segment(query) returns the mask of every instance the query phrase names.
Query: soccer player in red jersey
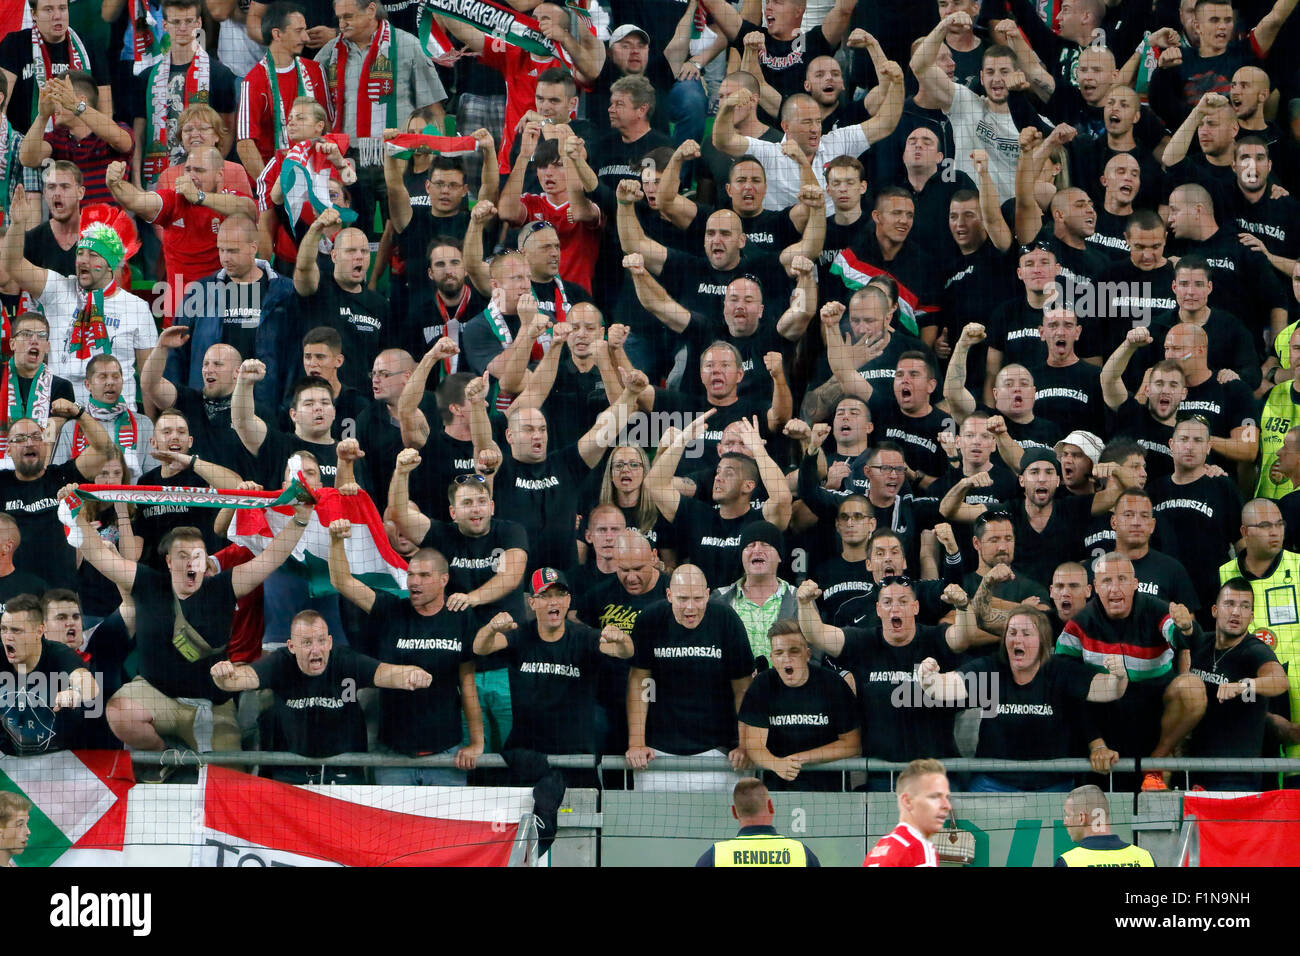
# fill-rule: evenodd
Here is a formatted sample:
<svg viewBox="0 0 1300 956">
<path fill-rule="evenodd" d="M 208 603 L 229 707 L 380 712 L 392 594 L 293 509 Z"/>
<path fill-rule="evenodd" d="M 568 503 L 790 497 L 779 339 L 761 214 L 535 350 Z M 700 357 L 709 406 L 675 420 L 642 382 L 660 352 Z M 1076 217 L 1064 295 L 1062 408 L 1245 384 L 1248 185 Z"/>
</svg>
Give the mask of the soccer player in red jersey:
<svg viewBox="0 0 1300 956">
<path fill-rule="evenodd" d="M 899 824 L 879 841 L 865 859 L 863 865 L 869 867 L 937 867 L 938 863 L 936 847 L 929 841 L 931 836 L 941 831 L 951 810 L 946 770 L 940 761 L 932 759 L 918 759 L 910 762 L 897 781 Z"/>
</svg>

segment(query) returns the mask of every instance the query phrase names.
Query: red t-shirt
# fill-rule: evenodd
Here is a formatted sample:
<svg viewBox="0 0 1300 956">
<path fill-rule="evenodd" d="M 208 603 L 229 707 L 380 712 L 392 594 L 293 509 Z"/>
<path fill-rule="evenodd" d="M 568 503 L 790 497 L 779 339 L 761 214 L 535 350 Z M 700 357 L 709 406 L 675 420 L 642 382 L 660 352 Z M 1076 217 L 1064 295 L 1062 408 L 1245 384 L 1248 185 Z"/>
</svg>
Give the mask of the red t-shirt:
<svg viewBox="0 0 1300 956">
<path fill-rule="evenodd" d="M 236 133 L 236 140 L 253 140 L 264 163 L 269 161 L 276 151 L 273 103 L 264 60 L 250 70 L 242 82 Z M 320 65 L 311 59 L 298 58 L 311 81 L 312 96 L 324 107 L 329 118 L 326 129 L 333 125 L 333 107 Z M 277 70 L 277 79 L 285 123 L 294 101 L 298 96 L 298 73 L 294 67 L 283 71 Z"/>
<path fill-rule="evenodd" d="M 509 160 L 517 126 L 524 114 L 535 107 L 537 79 L 542 72 L 553 67 L 568 68 L 564 62 L 556 57 L 538 58 L 529 52 L 494 38 L 487 38 L 479 62 L 503 74 L 507 90 L 507 97 L 504 130 L 499 150 L 499 169 L 502 176 L 508 175 L 511 167 Z"/>
<path fill-rule="evenodd" d="M 863 865 L 867 867 L 938 867 L 938 862 L 936 847 L 913 827 L 904 823 L 899 823 L 891 832 L 882 837 L 865 859 Z"/>
<path fill-rule="evenodd" d="M 569 214 L 570 205 L 567 201 L 557 207 L 545 194 L 525 194 L 520 196 L 520 201 L 527 211 L 527 221 L 539 220 L 549 222 L 554 225 L 561 244 L 560 276 L 565 281 L 579 285 L 590 293 L 596 260 L 599 253 L 603 222 L 603 217 L 595 222 L 574 222 Z"/>
<path fill-rule="evenodd" d="M 278 181 L 283 159 L 289 150 L 276 150 L 268 160 L 255 185 L 256 198 L 259 214 L 274 206 L 271 197 L 273 186 Z M 297 258 L 297 242 L 285 226 L 283 217 L 276 215 L 272 229 L 273 254 L 292 262 Z M 320 138 L 334 142 L 343 154 L 347 153 L 351 139 L 343 133 L 327 133 Z M 308 207 L 303 210 L 301 228 L 305 229 L 315 218 L 315 212 Z"/>
<path fill-rule="evenodd" d="M 169 286 L 169 295 L 163 312 L 171 316 L 179 296 L 184 294 L 185 285 L 213 274 L 221 268 L 216 246 L 217 232 L 224 216 L 205 206 L 195 206 L 174 190 L 161 189 L 156 192 L 162 200 L 162 209 L 153 224 L 163 228 L 163 249 L 166 280 Z M 221 189 L 223 193 L 251 197 L 242 191 Z"/>
</svg>

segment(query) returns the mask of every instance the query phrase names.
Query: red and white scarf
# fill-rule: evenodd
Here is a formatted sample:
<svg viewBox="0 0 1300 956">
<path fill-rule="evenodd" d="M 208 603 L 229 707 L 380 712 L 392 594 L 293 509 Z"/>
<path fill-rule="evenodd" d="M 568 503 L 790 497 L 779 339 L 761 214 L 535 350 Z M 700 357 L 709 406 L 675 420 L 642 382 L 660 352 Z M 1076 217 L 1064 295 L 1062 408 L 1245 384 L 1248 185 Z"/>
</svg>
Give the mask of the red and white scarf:
<svg viewBox="0 0 1300 956">
<path fill-rule="evenodd" d="M 148 81 L 149 99 L 147 107 L 143 165 L 144 188 L 152 189 L 160 176 L 170 163 L 170 145 L 167 119 L 170 97 L 169 93 L 172 65 L 170 56 L 164 56 L 153 68 Z M 197 103 L 205 104 L 210 102 L 211 78 L 210 57 L 196 38 L 194 42 L 194 54 L 186 70 L 182 109 Z"/>
<path fill-rule="evenodd" d="M 382 163 L 382 137 L 385 128 L 395 128 L 399 125 L 396 109 L 397 50 L 399 45 L 389 22 L 385 20 L 377 25 L 361 65 L 356 104 L 356 133 L 362 166 Z M 340 37 L 332 46 L 325 66 L 326 76 L 335 105 L 335 132 L 344 132 L 345 104 L 348 46 Z M 375 104 L 382 104 L 383 110 L 376 115 Z M 371 145 L 359 141 L 366 139 L 372 140 Z"/>
<path fill-rule="evenodd" d="M 271 104 L 275 143 L 275 149 L 287 149 L 289 145 L 287 126 L 288 113 L 292 108 L 292 102 L 286 105 L 283 101 L 278 83 L 277 69 L 269 51 L 261 64 L 266 73 Z M 304 66 L 300 57 L 293 56 L 293 66 L 297 80 L 297 96 L 305 96 L 316 97 L 316 90 L 310 73 Z"/>
<path fill-rule="evenodd" d="M 134 413 L 123 400 L 109 406 L 91 397 L 85 407 L 87 412 L 107 430 L 115 444 L 124 451 L 130 472 L 137 476 L 141 470 L 138 423 Z M 74 428 L 72 439 L 72 458 L 77 456 L 89 445 L 79 423 Z"/>
<path fill-rule="evenodd" d="M 49 48 L 34 23 L 31 29 L 32 55 L 35 84 L 32 94 L 32 118 L 38 114 L 38 100 L 39 92 L 54 73 Z M 90 69 L 90 58 L 83 42 L 74 30 L 69 28 L 67 37 L 68 47 L 68 71 L 78 71 Z"/>
</svg>

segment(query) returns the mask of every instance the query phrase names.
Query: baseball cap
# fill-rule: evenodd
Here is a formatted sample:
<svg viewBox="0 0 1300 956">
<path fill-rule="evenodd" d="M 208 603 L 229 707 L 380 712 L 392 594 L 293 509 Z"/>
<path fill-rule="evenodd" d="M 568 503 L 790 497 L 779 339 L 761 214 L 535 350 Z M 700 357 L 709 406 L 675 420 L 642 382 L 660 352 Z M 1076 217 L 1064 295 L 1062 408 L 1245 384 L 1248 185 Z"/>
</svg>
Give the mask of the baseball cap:
<svg viewBox="0 0 1300 956">
<path fill-rule="evenodd" d="M 555 226 L 550 222 L 542 220 L 532 220 L 524 225 L 519 231 L 517 242 L 517 249 L 522 250 L 526 242 L 531 236 L 540 231 L 546 229 L 555 230 Z"/>
<path fill-rule="evenodd" d="M 1076 445 L 1095 466 L 1098 462 L 1103 449 L 1103 441 L 1093 433 L 1083 430 L 1075 430 L 1055 444 L 1054 448 L 1058 449 L 1064 444 Z"/>
<path fill-rule="evenodd" d="M 559 587 L 568 592 L 570 589 L 567 580 L 562 572 L 550 567 L 544 567 L 535 571 L 530 580 L 532 596 L 537 596 L 554 587 Z"/>
<path fill-rule="evenodd" d="M 1053 450 L 1041 447 L 1030 447 L 1025 450 L 1020 462 L 1021 471 L 1027 470 L 1032 464 L 1039 462 L 1047 462 L 1053 465 L 1059 474 L 1060 469 L 1059 460 Z"/>
<path fill-rule="evenodd" d="M 631 24 L 623 24 L 615 29 L 610 35 L 608 42 L 609 46 L 633 33 L 640 34 L 648 45 L 650 38 L 646 31 L 638 26 Z"/>
<path fill-rule="evenodd" d="M 740 540 L 740 547 L 741 551 L 750 544 L 756 542 L 763 542 L 772 546 L 781 558 L 784 558 L 784 543 L 781 531 L 773 524 L 764 520 L 749 523 L 743 528 Z"/>
</svg>

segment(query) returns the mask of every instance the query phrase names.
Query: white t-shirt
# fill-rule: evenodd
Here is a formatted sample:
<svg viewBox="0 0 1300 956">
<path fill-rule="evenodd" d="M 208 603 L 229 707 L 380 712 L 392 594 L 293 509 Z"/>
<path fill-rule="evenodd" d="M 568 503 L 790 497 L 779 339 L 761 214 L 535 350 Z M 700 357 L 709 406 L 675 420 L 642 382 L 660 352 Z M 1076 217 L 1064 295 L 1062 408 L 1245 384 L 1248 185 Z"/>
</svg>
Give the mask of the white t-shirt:
<svg viewBox="0 0 1300 956">
<path fill-rule="evenodd" d="M 50 348 L 47 364 L 52 372 L 72 382 L 78 403 L 85 403 L 89 397 L 85 382 L 85 368 L 90 358 L 79 359 L 69 349 L 75 318 L 84 305 L 87 293 L 80 286 L 75 276 L 65 276 L 47 270 L 44 290 L 38 300 L 51 327 Z M 153 349 L 157 342 L 158 332 L 148 304 L 134 295 L 120 289 L 104 301 L 105 322 L 112 354 L 120 362 L 123 375 L 123 399 L 134 408 L 137 399 L 135 349 Z M 101 353 L 91 344 L 90 357 Z"/>
<path fill-rule="evenodd" d="M 746 136 L 747 152 L 762 162 L 767 178 L 767 190 L 763 205 L 764 210 L 780 211 L 797 203 L 801 180 L 799 163 L 782 153 L 782 145 Z M 860 123 L 832 131 L 821 138 L 817 152 L 810 163 L 817 181 L 822 188 L 826 188 L 826 166 L 831 160 L 844 155 L 856 157 L 868 150 L 870 145 Z M 826 195 L 826 216 L 834 215 L 833 201 Z"/>
<path fill-rule="evenodd" d="M 978 181 L 974 167 L 969 158 L 972 151 L 983 148 L 988 154 L 990 175 L 997 189 L 999 203 L 1014 196 L 1015 173 L 1019 155 L 1018 130 L 1009 113 L 996 113 L 990 109 L 985 98 L 958 84 L 954 84 L 953 100 L 946 112 L 952 124 L 956 155 L 956 168 Z"/>
</svg>

